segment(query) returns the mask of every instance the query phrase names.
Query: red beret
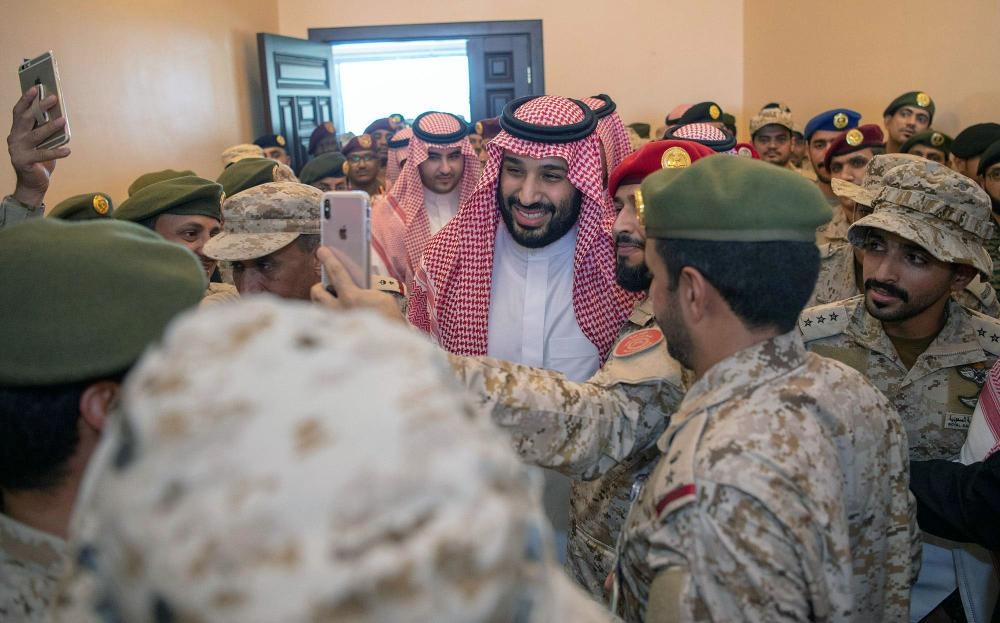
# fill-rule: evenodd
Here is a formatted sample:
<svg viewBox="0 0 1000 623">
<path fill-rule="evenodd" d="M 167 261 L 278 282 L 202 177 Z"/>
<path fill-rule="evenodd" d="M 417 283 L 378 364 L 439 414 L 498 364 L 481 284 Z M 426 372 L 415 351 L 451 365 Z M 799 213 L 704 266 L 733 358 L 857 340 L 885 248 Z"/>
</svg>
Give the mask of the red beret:
<svg viewBox="0 0 1000 623">
<path fill-rule="evenodd" d="M 884 146 L 884 135 L 879 126 L 874 124 L 867 124 L 848 130 L 840 135 L 832 144 L 825 155 L 824 164 L 828 172 L 833 157 L 847 154 L 867 148 Z"/>
<path fill-rule="evenodd" d="M 374 143 L 372 137 L 367 134 L 361 134 L 361 135 L 353 137 L 343 148 L 340 152 L 346 156 L 355 151 L 370 150 L 374 150 Z"/>
<path fill-rule="evenodd" d="M 677 168 L 689 166 L 695 160 L 718 153 L 709 147 L 693 141 L 677 140 L 660 140 L 647 143 L 623 160 L 611 173 L 608 183 L 608 193 L 613 196 L 621 185 L 631 183 L 639 183 L 648 175 L 663 168 Z"/>
</svg>

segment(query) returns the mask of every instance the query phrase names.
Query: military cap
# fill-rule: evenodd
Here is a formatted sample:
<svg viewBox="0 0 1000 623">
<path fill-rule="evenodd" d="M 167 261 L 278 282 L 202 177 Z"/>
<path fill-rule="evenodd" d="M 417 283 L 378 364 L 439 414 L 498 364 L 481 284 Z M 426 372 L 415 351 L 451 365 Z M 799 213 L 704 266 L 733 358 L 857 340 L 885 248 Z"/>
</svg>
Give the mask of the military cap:
<svg viewBox="0 0 1000 623">
<path fill-rule="evenodd" d="M 385 118 L 381 118 L 374 121 L 365 129 L 364 134 L 371 134 L 376 131 L 383 130 L 392 133 L 406 126 L 405 118 L 400 114 L 396 113 Z"/>
<path fill-rule="evenodd" d="M 343 169 L 346 162 L 345 156 L 338 152 L 326 152 L 314 158 L 307 163 L 300 173 L 300 181 L 304 184 L 312 184 L 320 179 L 327 178 L 344 178 L 345 174 Z"/>
<path fill-rule="evenodd" d="M 778 125 L 786 128 L 790 131 L 794 131 L 794 126 L 791 113 L 775 104 L 769 104 L 763 108 L 756 114 L 752 116 L 749 125 L 751 138 L 762 128 L 769 125 Z"/>
<path fill-rule="evenodd" d="M 203 254 L 217 260 L 242 261 L 262 257 L 279 250 L 296 240 L 302 234 L 320 234 L 320 207 L 322 192 L 316 188 L 305 184 L 292 182 L 274 182 L 258 185 L 227 198 L 223 206 L 226 227 L 223 232 L 209 240 L 203 247 Z"/>
<path fill-rule="evenodd" d="M 646 234 L 650 238 L 745 242 L 792 241 L 814 242 L 816 228 L 832 219 L 832 210 L 815 184 L 791 170 L 748 158 L 705 157 L 677 174 L 670 170 L 657 171 L 646 177 L 641 186 Z"/>
<path fill-rule="evenodd" d="M 336 136 L 336 129 L 332 122 L 327 121 L 318 125 L 313 131 L 310 136 L 307 153 L 310 155 L 314 155 L 322 140 L 329 136 Z"/>
<path fill-rule="evenodd" d="M 840 197 L 845 197 L 865 206 L 870 206 L 883 185 L 883 177 L 887 171 L 903 164 L 923 161 L 924 159 L 918 156 L 904 153 L 874 155 L 867 165 L 864 179 L 861 185 L 857 185 L 842 179 L 835 178 L 831 179 L 831 187 L 834 194 Z"/>
<path fill-rule="evenodd" d="M 190 614 L 204 621 L 433 621 L 443 623 L 513 620 L 528 622 L 602 620 L 601 608 L 570 587 L 552 555 L 552 534 L 540 505 L 541 479 L 520 461 L 507 440 L 457 386 L 441 352 L 415 332 L 370 313 L 331 314 L 307 303 L 260 298 L 184 316 L 172 329 L 162 345 L 143 358 L 123 387 L 121 416 L 109 425 L 93 483 L 81 499 L 79 543 L 88 556 L 72 555 L 71 587 L 83 587 L 81 608 L 114 613 L 123 621 L 149 620 L 153 603 L 162 620 L 180 620 Z"/>
<path fill-rule="evenodd" d="M 270 148 L 279 148 L 286 149 L 287 142 L 285 137 L 280 134 L 268 134 L 259 137 L 253 141 L 257 145 L 263 149 Z"/>
<path fill-rule="evenodd" d="M 980 176 L 984 176 L 989 168 L 1000 161 L 1000 140 L 998 140 L 985 150 L 982 154 L 978 168 L 977 173 Z"/>
<path fill-rule="evenodd" d="M 1000 124 L 990 122 L 975 124 L 964 129 L 956 135 L 952 143 L 952 153 L 956 158 L 968 159 L 982 154 L 991 144 L 1000 139 Z"/>
<path fill-rule="evenodd" d="M 844 108 L 837 108 L 820 113 L 808 121 L 804 129 L 804 138 L 809 141 L 815 132 L 820 130 L 827 131 L 843 131 L 858 127 L 861 118 L 861 114 L 855 111 Z"/>
<path fill-rule="evenodd" d="M 665 116 L 665 125 L 670 126 L 678 124 L 681 122 L 681 118 L 687 110 L 691 108 L 691 104 L 684 103 L 676 106 Z"/>
<path fill-rule="evenodd" d="M 127 190 L 129 196 L 141 189 L 152 184 L 171 179 L 188 176 L 196 176 L 195 172 L 190 170 L 180 170 L 166 169 L 148 173 L 141 175 L 132 182 Z"/>
<path fill-rule="evenodd" d="M 687 167 L 700 158 L 717 154 L 710 148 L 694 141 L 676 140 L 660 140 L 645 144 L 627 157 L 614 169 L 609 177 L 608 186 L 609 195 L 613 196 L 621 185 L 640 183 L 646 176 L 661 169 L 681 169 Z"/>
<path fill-rule="evenodd" d="M 650 138 L 651 127 L 650 124 L 641 122 L 636 122 L 627 125 L 627 127 L 632 128 L 640 138 L 644 138 L 646 139 Z"/>
<path fill-rule="evenodd" d="M 711 148 L 717 152 L 728 152 L 736 146 L 736 138 L 727 131 L 707 123 L 691 123 L 676 126 L 669 128 L 662 139 L 666 139 L 694 141 Z"/>
<path fill-rule="evenodd" d="M 374 142 L 372 138 L 369 134 L 365 133 L 354 137 L 345 145 L 341 151 L 343 155 L 348 156 L 352 153 L 357 151 L 374 150 Z"/>
<path fill-rule="evenodd" d="M 943 152 L 947 156 L 951 151 L 952 138 L 944 133 L 931 129 L 915 134 L 909 139 L 903 143 L 900 149 L 903 153 L 907 153 L 914 145 L 926 145 Z"/>
<path fill-rule="evenodd" d="M 201 215 L 221 220 L 221 205 L 224 198 L 223 187 L 219 184 L 193 175 L 169 179 L 143 187 L 133 194 L 114 211 L 114 219 L 139 222 L 163 213 L 187 215 Z"/>
<path fill-rule="evenodd" d="M 40 386 L 90 380 L 127 370 L 150 343 L 157 339 L 170 319 L 183 309 L 199 304 L 207 284 L 202 265 L 190 251 L 138 225 L 108 219 L 72 223 L 57 219 L 36 219 L 0 232 L 0 297 L 4 302 L 5 319 L 0 325 L 0 386 Z"/>
<path fill-rule="evenodd" d="M 969 265 L 979 270 L 986 281 L 992 273 L 992 260 L 983 245 L 984 241 L 992 237 L 994 230 L 989 196 L 971 179 L 938 163 L 920 158 L 889 169 L 883 176 L 881 185 L 870 204 L 875 212 L 855 222 L 848 230 L 848 238 L 853 245 L 862 246 L 869 229 L 874 228 L 895 234 L 918 245 L 940 261 Z"/>
<path fill-rule="evenodd" d="M 499 117 L 492 117 L 479 120 L 474 125 L 474 129 L 475 133 L 483 137 L 484 142 L 490 140 L 498 135 L 502 129 L 499 122 Z"/>
<path fill-rule="evenodd" d="M 289 181 L 294 182 L 299 180 L 288 166 L 268 158 L 245 158 L 224 169 L 216 181 L 223 189 L 228 197 L 257 185 L 270 182 Z"/>
<path fill-rule="evenodd" d="M 883 113 L 884 117 L 892 115 L 900 108 L 906 106 L 911 106 L 923 109 L 927 112 L 932 122 L 935 111 L 935 105 L 930 96 L 921 91 L 912 91 L 903 94 L 894 99 L 886 108 Z"/>
<path fill-rule="evenodd" d="M 681 124 L 722 122 L 723 111 L 719 105 L 711 101 L 707 101 L 691 105 L 680 117 L 677 123 Z"/>
<path fill-rule="evenodd" d="M 868 148 L 884 147 L 884 136 L 880 127 L 874 124 L 867 124 L 849 130 L 843 133 L 833 141 L 826 153 L 824 159 L 824 165 L 828 171 L 832 158 Z"/>
<path fill-rule="evenodd" d="M 75 221 L 111 218 L 113 211 L 113 202 L 109 194 L 99 193 L 87 193 L 70 197 L 57 204 L 45 217 Z"/>
<path fill-rule="evenodd" d="M 262 158 L 266 157 L 263 148 L 254 144 L 239 144 L 226 148 L 222 154 L 222 160 L 225 167 L 246 158 Z"/>
</svg>

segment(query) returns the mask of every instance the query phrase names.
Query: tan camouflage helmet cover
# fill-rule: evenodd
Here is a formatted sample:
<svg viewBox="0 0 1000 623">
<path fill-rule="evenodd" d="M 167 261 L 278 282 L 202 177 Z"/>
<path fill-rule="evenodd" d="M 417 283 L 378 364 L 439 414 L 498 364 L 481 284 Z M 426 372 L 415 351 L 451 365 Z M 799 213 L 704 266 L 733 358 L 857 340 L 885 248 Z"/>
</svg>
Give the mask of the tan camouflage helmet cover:
<svg viewBox="0 0 1000 623">
<path fill-rule="evenodd" d="M 260 146 L 253 144 L 238 144 L 226 148 L 222 153 L 222 159 L 224 166 L 228 166 L 243 159 L 250 158 L 265 158 L 266 154 Z"/>
<path fill-rule="evenodd" d="M 875 155 L 869 162 L 866 168 L 865 177 L 861 185 L 835 178 L 830 181 L 833 192 L 838 196 L 847 198 L 865 206 L 870 206 L 878 192 L 883 186 L 883 177 L 888 170 L 900 165 L 915 162 L 921 162 L 926 160 L 919 156 L 901 153 Z"/>
<path fill-rule="evenodd" d="M 756 114 L 751 117 L 749 125 L 751 137 L 755 134 L 762 128 L 768 125 L 778 125 L 786 128 L 791 132 L 795 131 L 792 115 L 784 106 L 772 106 L 763 108 Z"/>
<path fill-rule="evenodd" d="M 540 506 L 540 479 L 519 461 L 505 436 L 472 410 L 440 351 L 414 331 L 369 313 L 334 313 L 302 303 L 257 296 L 238 304 L 187 314 L 170 329 L 162 347 L 148 353 L 125 383 L 120 417 L 110 431 L 82 493 L 75 534 L 77 564 L 62 600 L 65 608 L 99 609 L 112 620 L 311 622 L 316 621 L 513 621 L 600 620 L 601 609 L 570 584 L 551 556 L 551 532 Z"/>
<path fill-rule="evenodd" d="M 945 262 L 971 265 L 982 273 L 984 279 L 988 279 L 992 272 L 992 259 L 982 244 L 994 235 L 990 198 L 973 180 L 935 162 L 920 158 L 884 171 L 881 184 L 870 203 L 875 212 L 855 222 L 848 231 L 848 238 L 853 245 L 861 246 L 869 228 L 876 228 L 896 234 L 919 245 L 936 258 Z M 872 162 L 884 157 L 876 156 Z"/>
<path fill-rule="evenodd" d="M 320 207 L 322 192 L 315 187 L 295 182 L 271 182 L 246 189 L 226 199 L 223 205 L 224 231 L 207 242 L 203 249 L 205 255 L 217 260 L 242 261 L 259 258 L 279 250 L 292 242 L 301 234 L 320 234 Z"/>
</svg>

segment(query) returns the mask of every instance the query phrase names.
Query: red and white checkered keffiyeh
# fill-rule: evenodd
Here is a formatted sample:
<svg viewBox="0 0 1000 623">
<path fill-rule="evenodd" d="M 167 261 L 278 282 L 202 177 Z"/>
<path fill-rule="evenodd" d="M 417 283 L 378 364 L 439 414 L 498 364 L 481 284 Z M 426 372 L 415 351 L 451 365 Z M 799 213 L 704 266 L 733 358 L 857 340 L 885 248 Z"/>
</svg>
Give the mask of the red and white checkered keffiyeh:
<svg viewBox="0 0 1000 623">
<path fill-rule="evenodd" d="M 402 168 L 401 161 L 405 160 L 407 152 L 408 146 L 403 148 L 394 148 L 390 146 L 387 153 L 386 180 L 390 188 L 395 183 L 399 176 Z M 412 128 L 408 126 L 398 131 L 391 137 L 390 141 L 399 141 L 412 139 Z"/>
<path fill-rule="evenodd" d="M 533 158 L 560 157 L 568 163 L 568 179 L 583 195 L 578 223 L 579 229 L 574 255 L 573 302 L 575 317 L 583 332 L 604 356 L 637 297 L 623 290 L 615 281 L 614 245 L 611 230 L 615 215 L 610 200 L 604 192 L 597 134 L 570 143 L 544 143 L 519 139 L 502 130 L 486 147 L 489 157 L 481 178 L 471 198 L 462 204 L 458 214 L 430 240 L 416 269 L 408 313 L 411 324 L 435 337 L 443 348 L 450 352 L 465 355 L 486 355 L 488 345 L 488 325 L 495 236 L 500 217 L 496 196 L 504 153 L 508 152 Z M 518 119 L 537 125 L 562 126 L 582 121 L 585 116 L 577 104 L 562 97 L 541 96 L 523 104 L 515 113 Z"/>
<path fill-rule="evenodd" d="M 715 126 L 707 123 L 691 123 L 680 127 L 673 133 L 673 138 L 681 140 L 689 140 L 702 143 L 706 142 L 723 141 L 727 138 L 727 134 L 722 130 Z"/>
<path fill-rule="evenodd" d="M 387 206 L 373 207 L 372 234 L 373 246 L 382 258 L 391 276 L 409 285 L 415 266 L 431 236 L 430 223 L 424 204 L 424 189 L 418 166 L 428 159 L 428 148 L 432 147 L 444 150 L 460 149 L 464 158 L 464 167 L 460 186 L 459 205 L 472 195 L 479 177 L 481 164 L 474 150 L 466 137 L 448 144 L 430 144 L 411 134 L 403 166 L 398 178 L 384 198 Z M 442 135 L 453 134 L 460 129 L 459 123 L 453 116 L 442 113 L 429 113 L 420 118 L 420 128 L 423 133 Z"/>
<path fill-rule="evenodd" d="M 967 436 L 966 441 L 961 451 L 961 461 L 967 464 L 984 460 L 1000 449 L 1000 360 L 989 371 L 980 393 Z"/>
<path fill-rule="evenodd" d="M 608 175 L 627 157 L 633 152 L 627 129 L 617 112 L 615 111 L 598 120 L 596 132 L 604 148 L 607 164 Z M 595 111 L 606 105 L 605 101 L 591 97 L 586 97 L 581 100 Z"/>
</svg>

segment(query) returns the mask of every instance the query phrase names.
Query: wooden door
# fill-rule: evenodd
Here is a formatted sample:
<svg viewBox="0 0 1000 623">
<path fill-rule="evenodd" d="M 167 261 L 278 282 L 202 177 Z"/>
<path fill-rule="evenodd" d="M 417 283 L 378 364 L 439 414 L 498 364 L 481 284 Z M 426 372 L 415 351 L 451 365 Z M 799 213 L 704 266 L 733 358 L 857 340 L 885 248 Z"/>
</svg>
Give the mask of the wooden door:
<svg viewBox="0 0 1000 623">
<path fill-rule="evenodd" d="M 475 37 L 468 39 L 467 48 L 469 63 L 471 112 L 474 120 L 500 115 L 506 103 L 521 96 L 534 94 L 530 46 L 530 40 L 528 34 Z"/>
</svg>

